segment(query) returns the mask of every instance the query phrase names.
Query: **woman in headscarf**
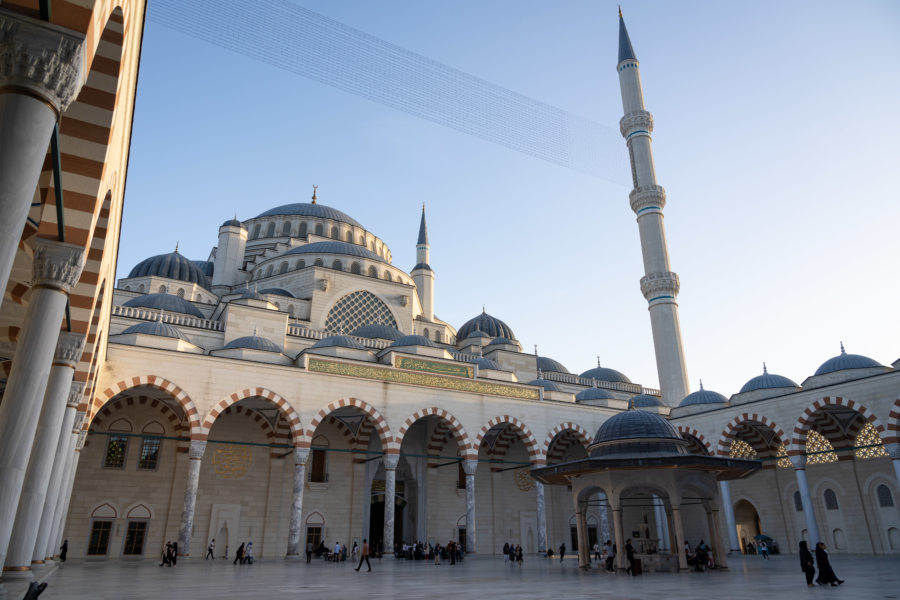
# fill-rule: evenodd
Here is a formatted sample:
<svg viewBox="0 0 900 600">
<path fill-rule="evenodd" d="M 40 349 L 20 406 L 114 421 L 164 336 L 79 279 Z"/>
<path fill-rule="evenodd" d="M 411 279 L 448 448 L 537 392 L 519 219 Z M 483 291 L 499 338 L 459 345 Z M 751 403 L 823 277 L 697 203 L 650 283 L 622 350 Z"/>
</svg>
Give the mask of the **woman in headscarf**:
<svg viewBox="0 0 900 600">
<path fill-rule="evenodd" d="M 814 588 L 813 579 L 815 572 L 815 565 L 813 556 L 809 549 L 806 541 L 799 541 L 799 556 L 802 570 L 806 577 L 807 585 Z"/>
<path fill-rule="evenodd" d="M 819 570 L 819 574 L 816 580 L 820 585 L 825 585 L 829 584 L 836 587 L 845 581 L 838 579 L 831 567 L 828 554 L 824 542 L 818 542 L 815 550 L 816 560 Z"/>
</svg>

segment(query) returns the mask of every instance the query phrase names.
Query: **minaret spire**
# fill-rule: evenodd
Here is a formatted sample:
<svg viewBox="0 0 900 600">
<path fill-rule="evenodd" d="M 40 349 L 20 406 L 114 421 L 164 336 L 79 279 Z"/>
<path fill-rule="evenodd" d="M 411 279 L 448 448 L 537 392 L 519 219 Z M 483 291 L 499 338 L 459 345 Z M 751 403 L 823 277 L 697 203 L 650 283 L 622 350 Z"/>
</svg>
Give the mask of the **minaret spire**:
<svg viewBox="0 0 900 600">
<path fill-rule="evenodd" d="M 430 247 L 428 239 L 424 202 L 423 204 L 416 248 L 417 263 L 411 271 L 411 275 L 416 286 L 424 318 L 429 321 L 434 321 L 434 273 L 429 264 L 430 256 Z"/>
<path fill-rule="evenodd" d="M 670 267 L 662 210 L 665 205 L 665 190 L 657 184 L 651 144 L 651 133 L 653 129 L 653 116 L 645 109 L 638 62 L 620 11 L 619 16 L 619 51 L 617 68 L 623 104 L 624 115 L 620 122 L 620 130 L 627 143 L 631 166 L 633 189 L 629 195 L 631 207 L 637 216 L 645 274 L 640 280 L 641 291 L 648 302 L 662 399 L 668 406 L 677 406 L 689 391 L 685 356 L 682 341 L 676 300 L 680 285 L 678 275 Z"/>
<path fill-rule="evenodd" d="M 425 212 L 425 204 L 423 203 L 422 207 L 422 211 L 419 232 L 418 236 L 417 245 L 429 245 L 428 239 Z"/>
</svg>

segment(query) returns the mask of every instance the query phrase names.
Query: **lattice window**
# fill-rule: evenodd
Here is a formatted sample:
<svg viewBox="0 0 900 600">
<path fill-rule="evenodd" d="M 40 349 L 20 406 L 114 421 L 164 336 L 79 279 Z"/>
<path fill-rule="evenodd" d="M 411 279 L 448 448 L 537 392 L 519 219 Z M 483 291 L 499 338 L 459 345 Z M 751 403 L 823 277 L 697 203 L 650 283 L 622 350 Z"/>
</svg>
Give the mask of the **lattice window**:
<svg viewBox="0 0 900 600">
<path fill-rule="evenodd" d="M 729 455 L 731 458 L 744 459 L 757 459 L 757 452 L 744 440 L 737 439 L 732 442 Z"/>
<path fill-rule="evenodd" d="M 329 312 L 325 325 L 325 330 L 351 332 L 364 325 L 381 324 L 396 328 L 396 322 L 388 307 L 378 297 L 367 291 L 356 291 L 345 296 L 336 302 Z"/>
<path fill-rule="evenodd" d="M 866 459 L 884 457 L 889 455 L 884 447 L 879 435 L 872 423 L 867 423 L 861 430 L 855 441 L 856 450 L 855 457 L 858 459 Z"/>
<path fill-rule="evenodd" d="M 107 555 L 112 521 L 93 521 L 92 526 L 87 553 L 89 555 Z"/>
<path fill-rule="evenodd" d="M 792 468 L 793 465 L 788 457 L 785 445 L 784 444 L 780 444 L 777 449 L 777 455 L 776 464 L 777 468 Z"/>
<path fill-rule="evenodd" d="M 837 462 L 838 458 L 831 443 L 823 436 L 818 432 L 814 430 L 808 430 L 806 446 L 807 456 L 807 464 L 811 465 Z"/>
<path fill-rule="evenodd" d="M 107 452 L 105 457 L 104 466 L 108 468 L 120 468 L 124 467 L 128 438 L 127 436 L 111 435 L 108 438 Z"/>
<path fill-rule="evenodd" d="M 160 438 L 148 438 L 142 438 L 141 453 L 138 464 L 138 470 L 154 470 L 157 468 L 161 442 Z"/>
<path fill-rule="evenodd" d="M 129 521 L 123 550 L 123 555 L 139 555 L 143 554 L 145 536 L 147 527 L 147 521 Z"/>
</svg>

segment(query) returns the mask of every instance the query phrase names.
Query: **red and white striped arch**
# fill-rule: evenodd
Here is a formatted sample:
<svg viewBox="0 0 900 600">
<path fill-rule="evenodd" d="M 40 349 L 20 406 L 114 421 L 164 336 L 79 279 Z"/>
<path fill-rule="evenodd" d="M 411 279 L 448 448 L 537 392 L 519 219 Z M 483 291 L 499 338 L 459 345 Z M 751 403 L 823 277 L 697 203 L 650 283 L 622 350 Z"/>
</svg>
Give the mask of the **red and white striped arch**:
<svg viewBox="0 0 900 600">
<path fill-rule="evenodd" d="M 872 424 L 883 442 L 886 440 L 886 429 L 876 415 L 865 406 L 853 400 L 837 397 L 823 397 L 809 405 L 801 414 L 793 429 L 791 441 L 788 447 L 788 454 L 794 456 L 804 453 L 809 429 L 816 420 L 816 413 L 830 406 L 838 406 L 854 410 L 866 421 Z"/>
<path fill-rule="evenodd" d="M 682 436 L 689 435 L 694 438 L 702 444 L 708 454 L 711 455 L 714 453 L 712 446 L 701 433 L 695 429 L 680 424 L 677 429 Z"/>
<path fill-rule="evenodd" d="M 788 439 L 782 429 L 773 421 L 766 416 L 755 413 L 742 413 L 731 420 L 726 426 L 719 440 L 716 453 L 721 456 L 728 456 L 730 451 L 730 447 L 733 440 L 736 436 L 738 427 L 743 423 L 748 422 L 758 423 L 771 429 L 778 437 L 783 444 L 788 445 Z"/>
<path fill-rule="evenodd" d="M 522 422 L 518 419 L 509 415 L 502 415 L 489 420 L 486 425 L 482 427 L 476 438 L 474 448 L 479 449 L 484 438 L 488 431 L 497 425 L 508 424 L 518 432 L 523 442 L 526 446 L 531 461 L 535 464 L 546 464 L 546 458 L 539 446 L 535 437 L 529 428 Z"/>
<path fill-rule="evenodd" d="M 592 442 L 592 436 L 580 425 L 570 422 L 564 422 L 552 428 L 546 437 L 542 448 L 542 452 L 545 457 L 549 456 L 550 451 L 550 447 L 556 437 L 565 432 L 571 432 L 582 444 L 586 449 Z"/>
<path fill-rule="evenodd" d="M 395 441 L 385 418 L 373 407 L 364 401 L 352 397 L 331 402 L 317 413 L 310 421 L 306 434 L 306 440 L 312 440 L 317 427 L 333 412 L 345 407 L 352 407 L 369 416 L 378 434 L 384 453 L 389 454 L 399 454 L 399 444 Z"/>
<path fill-rule="evenodd" d="M 181 407 L 185 414 L 190 434 L 192 438 L 201 432 L 201 423 L 198 410 L 191 399 L 179 386 L 164 378 L 153 375 L 144 375 L 122 380 L 102 392 L 92 399 L 90 406 L 82 406 L 77 410 L 85 412 L 86 416 L 83 427 L 86 431 L 90 426 L 91 422 L 102 407 L 114 397 L 128 390 L 143 386 L 152 387 L 167 392 Z"/>
<path fill-rule="evenodd" d="M 436 407 L 430 407 L 419 410 L 405 420 L 398 431 L 395 440 L 399 448 L 407 431 L 413 424 L 419 420 L 432 416 L 437 417 L 449 425 L 450 430 L 457 441 L 459 446 L 460 453 L 464 459 L 477 459 L 477 448 L 473 446 L 464 428 L 457 418 L 446 410 Z"/>
<path fill-rule="evenodd" d="M 284 397 L 270 390 L 260 387 L 247 388 L 229 395 L 222 399 L 209 411 L 204 420 L 200 431 L 195 438 L 203 440 L 208 438 L 209 432 L 216 418 L 232 405 L 243 400 L 253 398 L 261 398 L 269 401 L 282 412 L 290 426 L 292 442 L 295 447 L 309 447 L 310 442 L 304 433 L 299 415 Z"/>
</svg>

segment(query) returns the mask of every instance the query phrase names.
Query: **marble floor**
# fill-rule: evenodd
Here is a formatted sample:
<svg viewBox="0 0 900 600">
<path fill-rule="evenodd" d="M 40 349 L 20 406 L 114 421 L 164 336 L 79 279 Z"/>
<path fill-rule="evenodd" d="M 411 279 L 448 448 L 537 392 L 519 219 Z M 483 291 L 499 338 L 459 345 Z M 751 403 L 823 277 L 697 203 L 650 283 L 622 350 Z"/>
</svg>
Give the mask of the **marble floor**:
<svg viewBox="0 0 900 600">
<path fill-rule="evenodd" d="M 897 557 L 833 556 L 835 572 L 847 581 L 843 586 L 807 588 L 796 556 L 777 556 L 768 562 L 756 557 L 731 556 L 729 571 L 676 574 L 653 573 L 635 577 L 607 574 L 598 569 L 580 571 L 574 558 L 562 562 L 529 556 L 521 567 L 505 564 L 503 557 L 472 556 L 459 565 L 390 560 L 372 561 L 373 572 L 355 571 L 350 563 L 334 564 L 317 560 L 310 564 L 280 560 L 260 561 L 251 566 L 235 566 L 229 561 L 182 560 L 176 568 L 159 568 L 155 562 L 88 562 L 73 560 L 38 576 L 49 584 L 39 600 L 65 599 L 118 600 L 234 600 L 307 597 L 322 600 L 469 598 L 489 600 L 562 598 L 566 600 L 607 598 L 616 599 L 761 599 L 846 598 L 872 600 L 900 598 L 900 561 Z M 20 600 L 26 591 L 22 582 L 1 583 L 0 598 Z"/>
</svg>

